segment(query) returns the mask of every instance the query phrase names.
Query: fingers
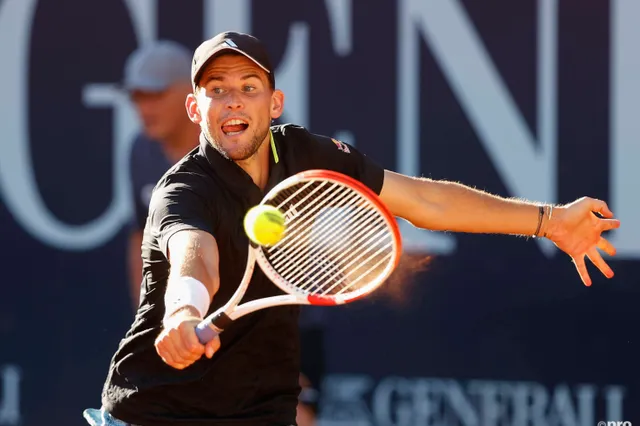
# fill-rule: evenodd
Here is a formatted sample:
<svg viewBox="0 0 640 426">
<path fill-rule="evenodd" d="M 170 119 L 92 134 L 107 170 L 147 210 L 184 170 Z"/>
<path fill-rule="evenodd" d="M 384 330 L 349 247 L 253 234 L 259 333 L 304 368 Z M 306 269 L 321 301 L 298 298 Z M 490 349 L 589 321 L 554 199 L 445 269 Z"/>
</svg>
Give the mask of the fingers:
<svg viewBox="0 0 640 426">
<path fill-rule="evenodd" d="M 587 270 L 585 262 L 583 257 L 581 255 L 580 257 L 574 258 L 573 257 L 573 261 L 580 276 L 585 286 L 591 286 L 592 282 Z"/>
<path fill-rule="evenodd" d="M 204 354 L 205 348 L 200 342 L 197 336 L 193 327 L 181 327 L 181 332 L 183 355 L 185 358 L 194 362 L 200 358 Z"/>
<path fill-rule="evenodd" d="M 614 274 L 612 270 L 609 266 L 603 259 L 594 246 L 587 252 L 587 256 L 596 267 L 608 278 L 612 278 Z"/>
<path fill-rule="evenodd" d="M 603 201 L 598 199 L 589 199 L 589 205 L 591 210 L 600 213 L 603 217 L 607 218 L 611 218 L 613 217 L 613 213 L 609 208 L 607 204 Z"/>
<path fill-rule="evenodd" d="M 619 228 L 620 226 L 620 220 L 616 219 L 599 219 L 598 221 L 602 231 L 606 231 Z"/>
<path fill-rule="evenodd" d="M 171 341 L 163 332 L 158 338 L 155 343 L 156 351 L 162 360 L 167 364 L 173 367 L 178 369 L 182 369 L 186 367 L 185 365 L 179 362 L 178 358 L 175 354 L 175 350 Z"/>
<path fill-rule="evenodd" d="M 601 237 L 598 242 L 597 245 L 598 248 L 603 251 L 610 256 L 615 256 L 615 255 L 617 251 L 615 247 L 607 240 L 605 238 Z"/>
<path fill-rule="evenodd" d="M 604 238 L 600 238 L 596 249 L 596 246 L 591 247 L 586 253 L 586 255 L 590 260 L 600 271 L 604 275 L 608 278 L 612 278 L 614 276 L 614 272 L 604 260 L 597 250 L 598 248 L 602 250 L 607 254 L 614 255 L 616 251 L 614 246 Z M 592 282 L 587 270 L 583 255 L 578 257 L 572 257 L 573 261 L 580 276 L 585 286 L 591 286 Z"/>
<path fill-rule="evenodd" d="M 166 364 L 178 369 L 183 369 L 189 366 L 199 359 L 205 352 L 205 347 L 199 341 L 195 332 L 195 327 L 196 323 L 192 321 L 186 321 L 162 332 L 156 341 L 156 351 Z"/>
<path fill-rule="evenodd" d="M 158 340 L 160 341 L 156 341 L 155 348 L 156 346 L 156 351 L 162 360 L 167 364 L 173 366 L 177 365 L 177 363 L 174 359 L 171 352 L 168 348 L 167 342 L 162 340 Z"/>
<path fill-rule="evenodd" d="M 179 353 L 173 340 L 167 337 L 163 342 L 164 353 L 163 351 L 164 358 L 166 358 L 165 363 L 177 369 L 182 369 L 186 368 L 189 364 L 187 364 Z"/>
<path fill-rule="evenodd" d="M 220 340 L 219 336 L 217 336 L 205 345 L 205 353 L 206 355 L 209 360 L 220 347 Z"/>
</svg>

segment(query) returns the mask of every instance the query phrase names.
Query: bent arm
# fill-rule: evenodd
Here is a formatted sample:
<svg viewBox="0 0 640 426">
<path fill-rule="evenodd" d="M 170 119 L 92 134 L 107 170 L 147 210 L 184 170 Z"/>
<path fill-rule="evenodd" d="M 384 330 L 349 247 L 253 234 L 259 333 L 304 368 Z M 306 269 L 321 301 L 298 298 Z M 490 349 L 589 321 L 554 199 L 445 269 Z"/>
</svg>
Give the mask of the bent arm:
<svg viewBox="0 0 640 426">
<path fill-rule="evenodd" d="M 458 183 L 420 178 L 414 178 L 385 170 L 384 182 L 380 197 L 393 214 L 408 221 L 417 227 L 438 231 L 446 231 L 472 233 L 488 233 L 518 235 L 534 235 L 538 226 L 539 204 L 516 199 L 508 199 L 493 195 Z M 545 214 L 539 234 L 543 235 L 546 229 L 547 218 Z"/>
<path fill-rule="evenodd" d="M 187 297 L 186 292 L 191 292 L 196 302 L 178 310 L 189 312 L 192 316 L 203 317 L 219 288 L 219 257 L 217 244 L 214 237 L 208 232 L 188 229 L 176 232 L 168 239 L 168 256 L 171 267 L 167 287 L 167 294 L 183 293 Z M 194 279 L 206 287 L 206 293 L 194 291 L 190 279 Z M 204 313 L 196 309 L 199 304 Z"/>
</svg>

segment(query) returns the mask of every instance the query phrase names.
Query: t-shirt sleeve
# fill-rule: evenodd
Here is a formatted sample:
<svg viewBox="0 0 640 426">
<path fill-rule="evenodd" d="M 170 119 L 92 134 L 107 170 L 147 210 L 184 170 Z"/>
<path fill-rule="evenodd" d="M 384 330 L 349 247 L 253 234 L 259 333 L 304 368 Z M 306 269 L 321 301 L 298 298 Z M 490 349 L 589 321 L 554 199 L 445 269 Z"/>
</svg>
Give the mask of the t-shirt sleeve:
<svg viewBox="0 0 640 426">
<path fill-rule="evenodd" d="M 321 168 L 342 173 L 363 183 L 373 191 L 379 195 L 382 189 L 384 178 L 384 168 L 379 165 L 374 161 L 351 145 L 333 138 L 312 133 L 308 133 L 310 141 L 309 146 L 311 151 L 310 154 L 315 168 Z"/>
<path fill-rule="evenodd" d="M 215 219 L 215 213 L 203 195 L 203 184 L 195 178 L 191 178 L 159 185 L 155 190 L 151 198 L 147 226 L 152 236 L 157 239 L 158 244 L 163 253 L 167 256 L 168 241 L 176 232 L 184 230 L 201 230 L 214 235 Z"/>
</svg>

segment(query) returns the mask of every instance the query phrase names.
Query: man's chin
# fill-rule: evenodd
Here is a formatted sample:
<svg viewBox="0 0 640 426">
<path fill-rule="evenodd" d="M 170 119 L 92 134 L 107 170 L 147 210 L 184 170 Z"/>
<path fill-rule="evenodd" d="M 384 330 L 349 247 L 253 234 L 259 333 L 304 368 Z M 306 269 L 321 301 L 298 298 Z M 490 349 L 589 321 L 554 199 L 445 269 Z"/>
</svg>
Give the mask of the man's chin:
<svg viewBox="0 0 640 426">
<path fill-rule="evenodd" d="M 233 161 L 243 161 L 251 157 L 252 153 L 246 151 L 248 150 L 239 149 L 233 146 L 230 148 L 224 145 L 219 145 L 215 148 L 226 158 Z"/>
<path fill-rule="evenodd" d="M 227 151 L 226 156 L 231 160 L 237 162 L 245 161 L 251 158 L 255 153 L 246 152 L 240 151 L 230 151 L 232 152 Z"/>
<path fill-rule="evenodd" d="M 250 159 L 259 149 L 261 142 L 256 144 L 255 135 L 251 134 L 246 131 L 236 135 L 228 135 L 223 132 L 217 135 L 219 139 L 216 139 L 214 143 L 218 151 L 226 158 L 237 162 Z"/>
</svg>

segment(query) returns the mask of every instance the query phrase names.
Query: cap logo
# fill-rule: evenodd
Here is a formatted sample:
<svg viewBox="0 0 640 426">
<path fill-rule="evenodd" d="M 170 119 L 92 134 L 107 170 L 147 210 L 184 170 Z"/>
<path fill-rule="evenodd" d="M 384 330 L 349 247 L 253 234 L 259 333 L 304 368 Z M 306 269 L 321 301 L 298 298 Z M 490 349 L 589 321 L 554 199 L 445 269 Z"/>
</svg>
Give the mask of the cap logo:
<svg viewBox="0 0 640 426">
<path fill-rule="evenodd" d="M 225 40 L 225 44 L 231 47 L 235 48 L 239 47 L 231 40 Z"/>
</svg>

